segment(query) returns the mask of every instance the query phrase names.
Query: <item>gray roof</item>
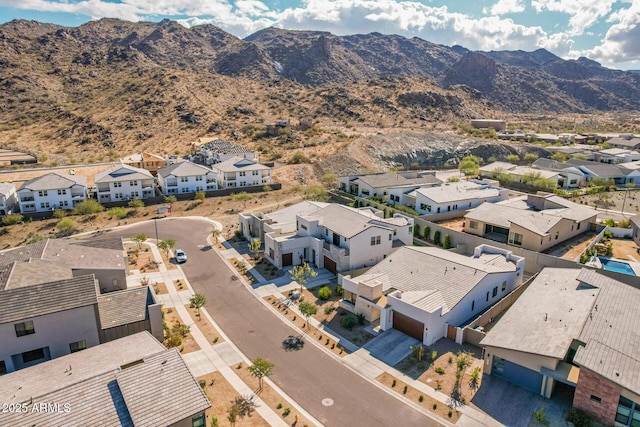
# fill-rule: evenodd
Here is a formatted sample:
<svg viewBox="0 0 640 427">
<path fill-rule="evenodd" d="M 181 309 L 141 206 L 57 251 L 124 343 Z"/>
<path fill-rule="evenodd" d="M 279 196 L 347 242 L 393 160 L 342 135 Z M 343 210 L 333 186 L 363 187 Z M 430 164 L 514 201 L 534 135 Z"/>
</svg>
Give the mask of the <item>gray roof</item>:
<svg viewBox="0 0 640 427">
<path fill-rule="evenodd" d="M 311 220 L 319 218 L 320 225 L 336 233 L 345 238 L 352 238 L 368 228 L 375 227 L 391 230 L 392 222 L 378 217 L 365 211 L 360 211 L 346 206 L 335 204 L 331 204 L 305 217 Z"/>
<path fill-rule="evenodd" d="M 275 224 L 279 224 L 296 223 L 296 215 L 306 216 L 310 215 L 323 208 L 329 206 L 329 203 L 310 201 L 303 201 L 284 208 L 264 215 L 264 219 L 270 219 Z"/>
<path fill-rule="evenodd" d="M 163 421 L 155 425 L 169 425 L 175 417 L 186 418 L 200 411 L 188 412 L 196 407 L 205 407 L 197 393 L 203 393 L 191 375 L 187 377 L 184 372 L 186 367 L 176 350 L 168 351 L 147 331 L 116 340 L 5 375 L 0 388 L 0 401 L 7 403 L 50 402 L 71 404 L 71 410 L 66 413 L 36 412 L 1 414 L 0 423 L 10 425 L 65 426 L 75 425 L 134 426 L 134 420 L 145 414 L 137 414 L 137 410 L 145 410 L 136 399 L 126 400 L 120 385 L 121 380 L 129 386 L 134 384 L 127 378 L 138 375 L 145 378 L 145 382 L 136 393 L 157 393 L 156 406 L 150 408 L 156 417 L 162 417 Z M 161 366 L 170 378 L 149 379 L 149 372 L 156 374 L 159 360 L 172 362 Z M 180 408 L 172 403 L 172 398 L 180 397 L 182 393 L 195 400 L 194 404 L 177 399 L 186 408 Z M 120 368 L 138 361 L 142 362 L 124 370 Z M 149 386 L 149 384 L 166 384 L 170 388 Z M 161 394 L 176 392 L 171 398 Z"/>
<path fill-rule="evenodd" d="M 2 182 L 4 183 L 0 183 L 0 195 L 5 196 L 9 195 L 12 191 L 15 191 L 15 185 L 11 182 Z"/>
<path fill-rule="evenodd" d="M 179 162 L 172 165 L 162 168 L 158 170 L 158 174 L 163 177 L 167 177 L 171 175 L 178 177 L 201 176 L 210 173 L 214 174 L 214 171 L 204 166 L 190 162 Z"/>
<path fill-rule="evenodd" d="M 122 164 L 116 165 L 110 169 L 99 173 L 95 175 L 94 181 L 96 184 L 101 183 L 120 182 L 124 181 L 137 180 L 153 179 L 153 175 L 148 170 L 134 167 L 129 165 Z"/>
<path fill-rule="evenodd" d="M 587 170 L 599 177 L 625 177 L 634 171 L 618 165 L 575 159 L 569 159 L 567 163 L 579 166 L 581 170 Z"/>
<path fill-rule="evenodd" d="M 640 146 L 640 138 L 628 138 L 618 137 L 620 136 L 609 139 L 607 142 L 609 145 L 616 146 L 621 146 L 631 148 L 635 148 Z"/>
<path fill-rule="evenodd" d="M 517 264 L 513 261 L 507 261 L 504 255 L 482 253 L 479 257 L 467 256 L 432 247 L 412 247 L 406 246 L 400 248 L 362 275 L 353 279 L 357 281 L 369 284 L 382 283 L 382 290 L 384 294 L 396 289 L 402 292 L 402 300 L 430 312 L 443 308 L 443 314 L 451 310 L 477 285 L 489 274 L 515 271 Z"/>
<path fill-rule="evenodd" d="M 118 385 L 123 396 L 129 413 L 135 427 L 154 427 L 162 425 L 171 425 L 181 420 L 206 410 L 211 406 L 204 392 L 190 372 L 177 349 L 173 349 L 162 353 L 145 358 L 143 363 L 120 371 L 116 377 Z"/>
<path fill-rule="evenodd" d="M 26 181 L 22 186 L 20 190 L 42 191 L 46 190 L 63 189 L 70 188 L 76 185 L 85 186 L 86 188 L 86 177 L 77 175 L 71 175 L 55 173 L 48 173 L 48 174 Z"/>
<path fill-rule="evenodd" d="M 405 184 L 413 182 L 399 174 L 392 174 L 382 173 L 384 174 L 363 175 L 358 177 L 354 182 L 357 183 L 359 181 L 373 188 L 381 188 Z"/>
<path fill-rule="evenodd" d="M 261 164 L 253 160 L 247 159 L 240 157 L 236 156 L 223 162 L 218 163 L 213 165 L 212 167 L 222 172 L 246 171 L 249 170 L 268 170 L 272 168 Z"/>
<path fill-rule="evenodd" d="M 577 279 L 580 269 L 544 268 L 525 291 L 494 326 L 480 344 L 486 346 L 501 348 L 562 359 L 564 358 L 573 340 L 578 337 L 600 291 L 594 287 L 582 285 Z"/>
<path fill-rule="evenodd" d="M 634 287 L 600 274 L 595 271 L 585 269 L 581 271 L 577 279 L 596 287 L 600 290 L 594 305 L 587 318 L 578 339 L 587 345 L 578 349 L 574 361 L 579 365 L 589 369 L 636 393 L 640 393 L 640 330 L 638 326 L 640 322 L 640 290 Z"/>
<path fill-rule="evenodd" d="M 455 183 L 446 183 L 440 186 L 424 188 L 420 188 L 415 192 L 437 203 L 443 203 L 467 200 L 499 197 L 501 189 L 464 181 Z"/>
<path fill-rule="evenodd" d="M 30 259 L 42 259 L 59 262 L 76 267 L 121 268 L 125 267 L 123 259 L 124 251 L 121 237 L 105 239 L 80 241 L 65 239 L 49 239 L 16 248 L 0 251 L 0 265 L 6 265 L 18 261 L 26 261 Z"/>
<path fill-rule="evenodd" d="M 561 162 L 552 159 L 544 158 L 538 158 L 532 165 L 533 168 L 537 168 L 550 170 L 561 171 L 567 171 L 579 175 L 584 175 L 582 171 L 580 171 L 577 165 Z"/>
<path fill-rule="evenodd" d="M 145 320 L 148 316 L 147 306 L 150 296 L 147 285 L 143 287 L 135 288 L 103 294 L 98 296 L 98 312 L 101 329 L 106 329 Z"/>
<path fill-rule="evenodd" d="M 10 270 L 6 279 L 2 278 L 0 282 L 0 289 L 4 283 L 5 288 L 15 288 L 45 283 L 53 281 L 69 279 L 73 278 L 73 271 L 68 267 L 57 262 L 38 259 L 31 259 L 25 262 L 21 262 L 17 261 L 9 265 Z"/>
<path fill-rule="evenodd" d="M 206 149 L 214 153 L 223 154 L 238 154 L 253 153 L 253 151 L 247 148 L 234 143 L 218 139 L 211 141 L 207 142 L 200 145 L 200 149 Z"/>
<path fill-rule="evenodd" d="M 0 291 L 0 324 L 13 322 L 85 306 L 97 304 L 97 291 L 95 278 L 92 274 L 37 285 L 13 288 L 5 288 Z"/>
</svg>

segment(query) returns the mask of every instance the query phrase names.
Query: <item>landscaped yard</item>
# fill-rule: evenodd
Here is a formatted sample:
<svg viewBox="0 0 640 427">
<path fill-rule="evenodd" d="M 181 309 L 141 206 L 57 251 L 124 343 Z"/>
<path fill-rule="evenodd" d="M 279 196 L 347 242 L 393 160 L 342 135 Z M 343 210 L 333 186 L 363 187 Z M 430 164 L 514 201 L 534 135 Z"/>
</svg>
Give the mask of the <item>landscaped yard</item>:
<svg viewBox="0 0 640 427">
<path fill-rule="evenodd" d="M 132 270 L 138 270 L 141 272 L 155 272 L 159 271 L 158 266 L 148 245 L 143 244 L 139 245 L 136 243 L 125 243 L 125 250 L 129 257 L 129 268 Z"/>
<path fill-rule="evenodd" d="M 211 344 L 215 344 L 224 342 L 224 340 L 219 333 L 207 319 L 208 318 L 200 313 L 200 316 L 197 315 L 198 311 L 196 308 L 191 308 L 188 303 L 185 307 L 189 313 L 195 327 L 196 327 L 202 332 L 205 337 Z"/>
<path fill-rule="evenodd" d="M 176 311 L 175 308 L 162 308 L 163 318 L 166 325 L 165 330 L 165 339 L 163 343 L 167 348 L 177 347 L 183 354 L 199 350 L 200 348 L 186 328 Z M 172 341 L 171 336 L 179 336 L 181 339 L 174 338 Z"/>
</svg>

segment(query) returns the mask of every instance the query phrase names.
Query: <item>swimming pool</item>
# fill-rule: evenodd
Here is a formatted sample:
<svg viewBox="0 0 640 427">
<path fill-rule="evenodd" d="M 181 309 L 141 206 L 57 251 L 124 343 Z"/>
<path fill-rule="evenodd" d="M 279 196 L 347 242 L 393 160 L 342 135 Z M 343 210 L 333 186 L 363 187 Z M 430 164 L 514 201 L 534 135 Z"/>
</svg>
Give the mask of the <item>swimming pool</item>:
<svg viewBox="0 0 640 427">
<path fill-rule="evenodd" d="M 636 275 L 634 271 L 628 263 L 613 260 L 603 257 L 598 257 L 602 264 L 604 270 L 613 271 L 621 273 L 635 276 Z"/>
</svg>

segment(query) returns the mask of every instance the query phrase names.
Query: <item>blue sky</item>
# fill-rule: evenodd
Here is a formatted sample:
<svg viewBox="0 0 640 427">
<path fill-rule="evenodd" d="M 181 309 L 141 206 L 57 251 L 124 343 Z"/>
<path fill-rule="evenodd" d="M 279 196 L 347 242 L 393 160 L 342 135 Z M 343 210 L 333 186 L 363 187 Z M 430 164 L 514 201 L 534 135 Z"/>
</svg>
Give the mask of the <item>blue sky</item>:
<svg viewBox="0 0 640 427">
<path fill-rule="evenodd" d="M 610 67 L 624 69 L 640 69 L 640 0 L 412 0 L 168 0 L 0 0 L 0 23 L 16 19 L 29 19 L 75 27 L 90 20 L 111 17 L 134 21 L 158 21 L 165 18 L 174 19 L 187 26 L 211 23 L 239 37 L 244 37 L 265 27 L 273 26 L 288 29 L 326 30 L 338 35 L 377 32 L 415 37 L 446 45 L 458 44 L 473 50 L 532 50 L 544 48 L 566 59 L 585 56 Z"/>
</svg>

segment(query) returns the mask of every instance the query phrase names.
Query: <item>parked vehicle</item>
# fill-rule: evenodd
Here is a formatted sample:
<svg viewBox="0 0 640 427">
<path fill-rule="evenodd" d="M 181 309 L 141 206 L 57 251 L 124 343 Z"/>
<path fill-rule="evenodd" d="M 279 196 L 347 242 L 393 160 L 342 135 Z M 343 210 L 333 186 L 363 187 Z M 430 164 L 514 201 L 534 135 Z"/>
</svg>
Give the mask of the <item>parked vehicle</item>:
<svg viewBox="0 0 640 427">
<path fill-rule="evenodd" d="M 177 249 L 175 252 L 175 260 L 179 263 L 183 263 L 187 261 L 187 256 L 185 252 L 181 249 Z"/>
</svg>

